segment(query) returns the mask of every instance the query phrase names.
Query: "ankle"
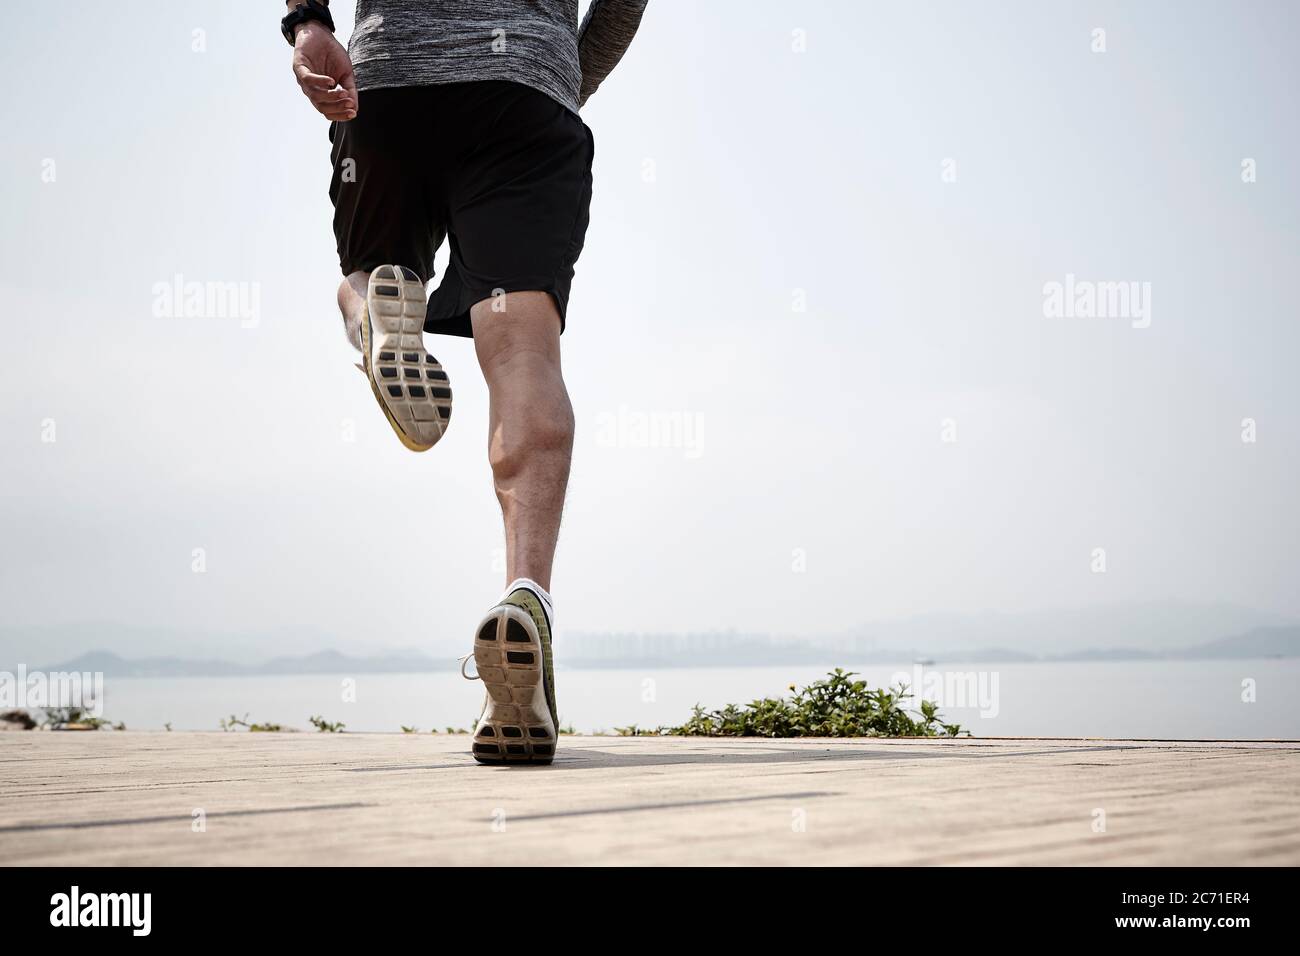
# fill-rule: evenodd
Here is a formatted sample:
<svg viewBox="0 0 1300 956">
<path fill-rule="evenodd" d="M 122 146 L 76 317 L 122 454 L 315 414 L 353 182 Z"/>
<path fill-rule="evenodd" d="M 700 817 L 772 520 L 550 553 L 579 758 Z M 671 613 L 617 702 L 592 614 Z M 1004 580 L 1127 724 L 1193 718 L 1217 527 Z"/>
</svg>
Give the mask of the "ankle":
<svg viewBox="0 0 1300 956">
<path fill-rule="evenodd" d="M 367 273 L 353 273 L 340 284 L 337 295 L 337 301 L 343 321 L 345 334 L 350 344 L 358 351 L 362 351 L 361 323 L 364 315 L 365 297 L 364 289 L 368 280 Z"/>
<path fill-rule="evenodd" d="M 350 345 L 359 352 L 363 351 L 361 332 L 361 317 L 359 313 L 349 315 L 344 313 L 343 318 L 345 335 Z"/>
<path fill-rule="evenodd" d="M 522 589 L 532 592 L 542 603 L 548 620 L 553 628 L 554 616 L 554 604 L 548 589 L 542 586 L 538 581 L 528 577 L 516 577 L 507 586 L 502 596 L 502 601 L 516 591 Z"/>
<path fill-rule="evenodd" d="M 539 579 L 536 579 L 524 576 L 520 576 L 513 579 L 507 586 L 505 592 L 507 596 L 514 591 L 521 588 L 525 588 L 533 591 L 544 600 L 549 603 L 551 598 L 548 588 L 539 583 Z"/>
</svg>

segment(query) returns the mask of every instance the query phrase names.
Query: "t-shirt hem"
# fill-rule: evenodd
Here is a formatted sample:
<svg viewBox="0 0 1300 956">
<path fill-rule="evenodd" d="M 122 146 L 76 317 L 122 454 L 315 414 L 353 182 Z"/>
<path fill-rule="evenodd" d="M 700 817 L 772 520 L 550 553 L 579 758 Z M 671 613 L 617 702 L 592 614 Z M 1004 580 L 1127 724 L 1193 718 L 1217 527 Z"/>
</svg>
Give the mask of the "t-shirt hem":
<svg viewBox="0 0 1300 956">
<path fill-rule="evenodd" d="M 533 60 L 522 60 L 505 55 L 493 56 L 502 62 L 489 66 L 480 55 L 473 57 L 473 68 L 457 69 L 449 63 L 446 54 L 435 57 L 384 57 L 353 63 L 358 90 L 427 86 L 491 80 L 504 80 L 522 84 L 545 94 L 576 115 L 579 111 L 576 92 L 567 91 L 567 84 L 560 77 L 551 78 L 533 75 L 539 64 Z M 527 63 L 531 69 L 521 69 L 521 63 Z"/>
</svg>

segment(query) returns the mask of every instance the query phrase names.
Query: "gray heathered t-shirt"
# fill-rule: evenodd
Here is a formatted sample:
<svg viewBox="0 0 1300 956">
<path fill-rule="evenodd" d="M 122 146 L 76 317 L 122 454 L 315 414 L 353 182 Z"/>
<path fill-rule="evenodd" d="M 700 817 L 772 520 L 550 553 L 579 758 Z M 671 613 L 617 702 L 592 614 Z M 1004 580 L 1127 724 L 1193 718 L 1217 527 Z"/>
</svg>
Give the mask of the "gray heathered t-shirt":
<svg viewBox="0 0 1300 956">
<path fill-rule="evenodd" d="M 357 0 L 355 27 L 348 45 L 358 89 L 428 85 L 479 80 L 511 80 L 538 89 L 575 112 L 619 61 L 636 31 L 647 0 L 593 0 L 580 28 L 576 0 Z"/>
</svg>

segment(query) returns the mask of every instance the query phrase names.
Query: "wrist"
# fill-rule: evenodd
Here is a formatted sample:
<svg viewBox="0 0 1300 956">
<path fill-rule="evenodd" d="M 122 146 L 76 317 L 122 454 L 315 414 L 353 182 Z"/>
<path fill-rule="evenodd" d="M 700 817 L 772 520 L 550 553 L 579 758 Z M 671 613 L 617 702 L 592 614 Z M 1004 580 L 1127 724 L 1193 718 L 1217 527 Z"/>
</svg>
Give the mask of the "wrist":
<svg viewBox="0 0 1300 956">
<path fill-rule="evenodd" d="M 302 28 L 318 22 L 332 34 L 334 30 L 334 22 L 327 3 L 320 0 L 287 0 L 288 12 L 281 22 L 281 31 L 290 45 L 296 46 L 296 40 Z"/>
</svg>

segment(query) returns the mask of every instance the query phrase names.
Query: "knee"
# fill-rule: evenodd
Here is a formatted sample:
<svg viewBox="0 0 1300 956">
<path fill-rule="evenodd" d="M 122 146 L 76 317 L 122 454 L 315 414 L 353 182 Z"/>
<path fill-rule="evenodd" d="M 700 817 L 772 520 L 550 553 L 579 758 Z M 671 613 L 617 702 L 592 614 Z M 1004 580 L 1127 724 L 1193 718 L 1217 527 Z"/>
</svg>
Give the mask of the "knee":
<svg viewBox="0 0 1300 956">
<path fill-rule="evenodd" d="M 567 421 L 561 422 L 551 419 L 538 419 L 530 425 L 503 421 L 498 429 L 498 434 L 489 446 L 489 462 L 495 482 L 499 485 L 509 484 L 526 472 L 540 478 L 549 475 L 567 476 L 573 441 L 573 427 L 571 415 Z"/>
<path fill-rule="evenodd" d="M 500 478 L 517 474 L 530 463 L 542 458 L 553 459 L 558 456 L 567 459 L 572 450 L 575 429 L 573 413 L 566 396 L 562 402 L 539 403 L 522 408 L 515 414 L 502 416 L 497 423 L 496 430 L 489 447 L 489 461 L 495 475 Z"/>
<path fill-rule="evenodd" d="M 490 464 L 498 481 L 510 478 L 535 460 L 541 460 L 545 469 L 560 463 L 566 468 L 574 437 L 574 417 L 561 372 L 559 338 L 560 320 L 552 299 L 544 292 L 513 293 L 509 309 L 497 315 L 477 306 L 471 313 L 476 351 L 490 392 L 493 426 L 489 449 Z"/>
</svg>

